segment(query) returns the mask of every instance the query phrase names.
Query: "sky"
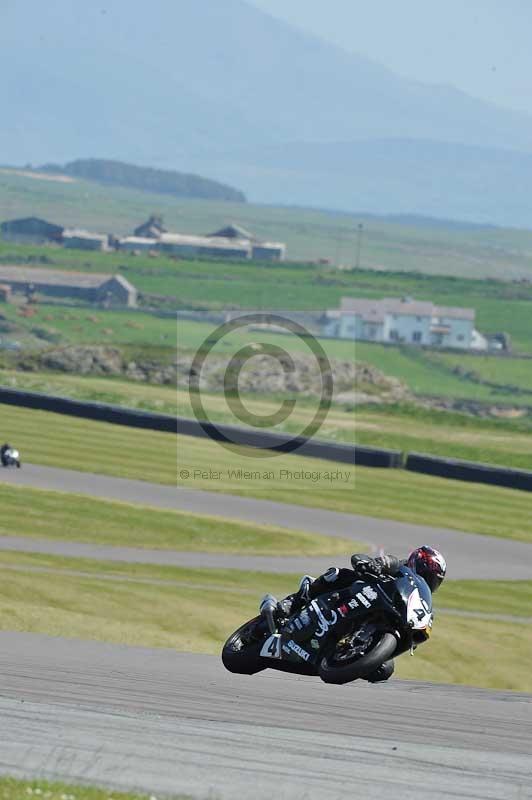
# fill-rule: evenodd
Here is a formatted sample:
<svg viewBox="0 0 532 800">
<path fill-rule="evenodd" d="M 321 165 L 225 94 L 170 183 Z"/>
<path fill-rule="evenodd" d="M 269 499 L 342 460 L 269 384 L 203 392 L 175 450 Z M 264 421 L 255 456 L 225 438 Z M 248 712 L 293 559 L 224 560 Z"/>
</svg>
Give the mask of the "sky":
<svg viewBox="0 0 532 800">
<path fill-rule="evenodd" d="M 508 108 L 532 112 L 532 1 L 526 0 L 247 0 L 252 4 L 278 17 L 340 45 L 345 49 L 368 56 L 406 77 L 428 83 L 451 85 L 470 94 Z"/>
</svg>

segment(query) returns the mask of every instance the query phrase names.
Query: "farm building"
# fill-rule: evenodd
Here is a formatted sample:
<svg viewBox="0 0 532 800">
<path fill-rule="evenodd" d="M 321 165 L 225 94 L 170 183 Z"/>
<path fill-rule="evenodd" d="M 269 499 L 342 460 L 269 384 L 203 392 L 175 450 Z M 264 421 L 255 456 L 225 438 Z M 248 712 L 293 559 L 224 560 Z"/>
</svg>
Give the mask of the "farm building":
<svg viewBox="0 0 532 800">
<path fill-rule="evenodd" d="M 117 249 L 130 252 L 148 252 L 157 249 L 158 241 L 152 238 L 137 236 L 130 236 L 119 239 L 117 242 Z"/>
<path fill-rule="evenodd" d="M 387 298 L 380 300 L 345 298 L 341 299 L 340 308 L 326 312 L 323 323 L 323 333 L 337 338 L 386 343 L 404 343 L 445 348 L 468 349 L 487 349 L 487 340 L 475 330 L 475 310 L 470 308 L 448 307 L 437 306 L 430 302 L 416 301 L 411 298 Z"/>
<path fill-rule="evenodd" d="M 227 239 L 222 237 L 214 239 L 210 237 L 167 233 L 169 234 L 162 234 L 159 240 L 159 249 L 164 252 L 185 257 L 205 256 L 215 258 L 238 258 L 249 259 L 251 255 L 251 243 L 246 240 L 239 240 Z"/>
<path fill-rule="evenodd" d="M 50 242 L 61 243 L 64 228 L 36 217 L 29 217 L 2 222 L 0 226 L 0 232 L 3 240 L 16 243 L 25 244 L 42 244 Z"/>
<path fill-rule="evenodd" d="M 135 307 L 137 303 L 137 291 L 133 285 L 120 275 L 85 273 L 16 266 L 0 266 L 0 283 L 8 287 L 14 292 L 23 293 L 27 295 L 37 293 L 55 298 L 67 297 L 95 303 L 101 303 L 108 305 Z"/>
<path fill-rule="evenodd" d="M 209 234 L 209 238 L 224 238 L 226 239 L 250 242 L 252 246 L 250 257 L 254 260 L 258 260 L 281 261 L 285 259 L 286 253 L 286 244 L 275 242 L 265 242 L 260 240 L 253 234 L 240 226 L 231 224 L 213 233 Z"/>
<path fill-rule="evenodd" d="M 79 229 L 70 229 L 63 232 L 63 243 L 66 248 L 87 250 L 94 251 L 99 251 L 107 249 L 108 245 L 108 235 L 93 233 Z"/>
<path fill-rule="evenodd" d="M 251 257 L 253 260 L 284 261 L 286 254 L 286 245 L 281 243 L 269 242 L 254 242 L 252 248 L 252 253 Z"/>
<path fill-rule="evenodd" d="M 134 229 L 134 237 L 154 239 L 158 239 L 163 233 L 167 233 L 167 229 L 163 226 L 163 216 L 153 215 L 144 223 L 143 223 Z"/>
<path fill-rule="evenodd" d="M 250 232 L 238 225 L 231 224 L 206 236 L 167 232 L 163 225 L 162 216 L 152 216 L 144 223 L 136 228 L 133 236 L 124 237 L 115 245 L 119 249 L 132 252 L 139 251 L 159 250 L 166 253 L 184 257 L 232 258 L 277 261 L 284 260 L 286 253 L 286 246 L 281 243 L 260 241 Z"/>
</svg>

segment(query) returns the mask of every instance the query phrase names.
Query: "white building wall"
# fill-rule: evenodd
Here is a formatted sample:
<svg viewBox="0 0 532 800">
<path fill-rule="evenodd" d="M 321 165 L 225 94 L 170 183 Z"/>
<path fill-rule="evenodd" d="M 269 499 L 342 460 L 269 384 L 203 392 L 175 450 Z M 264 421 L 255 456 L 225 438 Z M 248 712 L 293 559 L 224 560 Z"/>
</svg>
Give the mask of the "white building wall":
<svg viewBox="0 0 532 800">
<path fill-rule="evenodd" d="M 339 321 L 339 335 L 341 338 L 354 340 L 363 338 L 364 334 L 363 329 L 363 322 L 361 316 L 354 314 L 342 314 Z"/>
<path fill-rule="evenodd" d="M 472 320 L 443 317 L 438 318 L 438 324 L 449 327 L 449 333 L 444 335 L 440 346 L 461 349 L 469 349 L 471 345 L 474 325 Z"/>
<path fill-rule="evenodd" d="M 389 313 L 387 316 L 387 336 L 386 341 L 393 342 L 402 342 L 407 344 L 428 345 L 431 343 L 430 327 L 431 327 L 431 316 L 423 316 Z"/>
</svg>

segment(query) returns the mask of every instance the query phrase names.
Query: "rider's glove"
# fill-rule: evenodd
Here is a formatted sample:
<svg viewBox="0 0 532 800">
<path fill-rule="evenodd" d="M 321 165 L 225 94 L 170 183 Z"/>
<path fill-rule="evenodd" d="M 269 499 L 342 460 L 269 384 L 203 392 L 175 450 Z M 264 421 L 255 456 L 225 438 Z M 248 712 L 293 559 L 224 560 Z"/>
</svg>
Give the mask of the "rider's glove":
<svg viewBox="0 0 532 800">
<path fill-rule="evenodd" d="M 376 574 L 380 574 L 380 565 L 371 557 L 364 554 L 355 554 L 351 556 L 351 564 L 354 571 L 361 576 L 369 573 Z"/>
</svg>

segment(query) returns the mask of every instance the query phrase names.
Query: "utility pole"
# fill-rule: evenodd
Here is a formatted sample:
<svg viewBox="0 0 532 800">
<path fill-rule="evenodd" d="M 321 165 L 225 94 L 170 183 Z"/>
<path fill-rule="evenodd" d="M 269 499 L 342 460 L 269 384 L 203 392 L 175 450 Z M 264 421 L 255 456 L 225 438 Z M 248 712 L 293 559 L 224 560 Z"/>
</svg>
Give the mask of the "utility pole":
<svg viewBox="0 0 532 800">
<path fill-rule="evenodd" d="M 362 238 L 363 228 L 363 224 L 359 223 L 357 227 L 357 234 L 356 255 L 355 268 L 357 271 L 360 267 L 361 251 Z"/>
</svg>

